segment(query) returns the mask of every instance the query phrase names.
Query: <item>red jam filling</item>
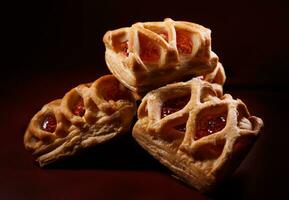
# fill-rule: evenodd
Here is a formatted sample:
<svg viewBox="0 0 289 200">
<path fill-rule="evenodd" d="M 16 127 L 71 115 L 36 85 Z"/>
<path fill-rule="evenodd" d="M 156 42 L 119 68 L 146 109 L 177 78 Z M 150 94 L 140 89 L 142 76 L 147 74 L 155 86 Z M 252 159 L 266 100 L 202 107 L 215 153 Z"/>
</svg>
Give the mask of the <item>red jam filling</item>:
<svg viewBox="0 0 289 200">
<path fill-rule="evenodd" d="M 164 31 L 158 34 L 166 41 L 168 41 L 168 33 Z"/>
<path fill-rule="evenodd" d="M 164 40 L 168 42 L 168 33 L 164 28 L 158 27 L 145 27 L 147 28 L 151 31 L 161 36 Z"/>
<path fill-rule="evenodd" d="M 127 40 L 123 42 L 122 42 L 119 47 L 120 49 L 120 51 L 123 55 L 128 56 L 129 55 L 128 48 L 128 41 Z"/>
<path fill-rule="evenodd" d="M 52 114 L 48 114 L 44 119 L 41 125 L 41 129 L 48 132 L 53 133 L 55 131 L 57 124 L 57 122 L 55 116 Z"/>
<path fill-rule="evenodd" d="M 76 103 L 73 109 L 73 114 L 79 116 L 83 117 L 81 116 L 83 116 L 85 112 L 83 99 L 80 99 L 77 103 L 77 105 Z"/>
<path fill-rule="evenodd" d="M 177 48 L 180 54 L 191 54 L 192 52 L 193 45 L 192 41 L 192 37 L 190 32 L 183 30 L 176 30 L 176 32 Z"/>
<path fill-rule="evenodd" d="M 164 40 L 168 42 L 168 32 L 163 30 L 155 30 L 154 32 L 161 36 Z"/>
<path fill-rule="evenodd" d="M 226 123 L 226 114 L 224 113 L 222 114 L 217 116 L 213 115 L 204 116 L 197 121 L 196 129 L 196 133 L 195 134 L 194 139 L 197 140 L 205 136 L 212 134 L 221 130 L 225 127 Z"/>
<path fill-rule="evenodd" d="M 183 96 L 183 97 L 172 99 L 169 100 L 162 105 L 161 116 L 161 118 L 165 117 L 180 110 L 184 107 L 185 107 L 188 102 L 190 98 L 190 96 Z"/>
<path fill-rule="evenodd" d="M 145 62 L 157 62 L 159 59 L 161 54 L 160 47 L 157 46 L 154 41 L 153 41 L 144 35 L 143 34 L 139 34 L 140 52 L 140 58 Z"/>
<path fill-rule="evenodd" d="M 175 127 L 173 127 L 177 130 L 181 131 L 182 132 L 186 132 L 186 124 L 182 124 L 180 125 L 179 125 Z"/>
</svg>

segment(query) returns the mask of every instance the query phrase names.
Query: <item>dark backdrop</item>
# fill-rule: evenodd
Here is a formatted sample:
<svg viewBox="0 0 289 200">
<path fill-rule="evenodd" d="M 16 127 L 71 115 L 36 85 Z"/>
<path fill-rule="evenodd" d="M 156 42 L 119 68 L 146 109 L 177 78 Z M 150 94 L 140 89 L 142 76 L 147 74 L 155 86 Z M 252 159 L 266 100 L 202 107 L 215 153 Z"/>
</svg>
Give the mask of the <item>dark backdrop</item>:
<svg viewBox="0 0 289 200">
<path fill-rule="evenodd" d="M 145 199 L 172 199 L 178 197 L 194 197 L 198 199 L 216 198 L 253 199 L 265 199 L 280 198 L 288 194 L 287 184 L 288 174 L 288 119 L 287 108 L 288 96 L 289 12 L 285 1 L 196 1 L 192 0 L 162 1 L 153 0 L 137 1 L 85 0 L 79 1 L 54 1 L 31 1 L 11 2 L 3 7 L 2 39 L 1 94 L 1 128 L 0 164 L 1 170 L 0 199 L 44 198 L 75 198 L 82 197 Z M 23 149 L 22 138 L 27 124 L 32 116 L 46 103 L 56 98 L 62 97 L 65 92 L 80 83 L 92 81 L 103 74 L 109 73 L 104 63 L 104 46 L 101 38 L 107 30 L 128 26 L 137 21 L 160 21 L 167 17 L 177 20 L 183 20 L 195 22 L 212 29 L 212 49 L 217 53 L 227 72 L 225 91 L 245 101 L 252 113 L 263 118 L 265 126 L 257 143 L 235 174 L 217 193 L 209 197 L 202 195 L 166 176 L 168 172 L 152 159 L 136 145 L 130 136 L 102 147 L 90 150 L 83 156 L 61 162 L 50 169 L 42 170 L 32 163 L 31 156 Z M 91 158 L 95 153 L 98 158 Z"/>
</svg>

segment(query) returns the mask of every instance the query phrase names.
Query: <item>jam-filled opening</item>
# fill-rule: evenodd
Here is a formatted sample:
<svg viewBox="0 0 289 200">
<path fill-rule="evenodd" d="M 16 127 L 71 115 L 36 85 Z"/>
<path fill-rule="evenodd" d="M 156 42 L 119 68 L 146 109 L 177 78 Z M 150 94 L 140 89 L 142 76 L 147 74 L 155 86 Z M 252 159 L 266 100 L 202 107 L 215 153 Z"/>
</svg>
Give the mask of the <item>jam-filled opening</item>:
<svg viewBox="0 0 289 200">
<path fill-rule="evenodd" d="M 225 140 L 220 140 L 222 141 L 217 141 L 216 143 L 212 144 L 213 143 L 203 145 L 198 148 L 193 154 L 193 157 L 197 160 L 209 160 L 218 158 L 222 153 L 224 148 L 225 142 Z"/>
<path fill-rule="evenodd" d="M 176 29 L 176 39 L 178 52 L 183 55 L 188 55 L 192 53 L 193 48 L 192 33 L 186 30 L 178 29 Z"/>
<path fill-rule="evenodd" d="M 159 61 L 161 54 L 161 50 L 160 48 L 152 39 L 141 33 L 138 34 L 139 42 L 139 49 L 140 47 L 139 53 L 141 60 L 146 63 L 155 63 Z"/>
<path fill-rule="evenodd" d="M 196 126 L 195 130 L 194 139 L 197 140 L 201 138 L 212 134 L 221 131 L 226 125 L 227 113 L 228 111 L 226 106 L 224 105 L 221 105 L 217 106 L 206 108 L 199 113 L 198 114 L 196 118 Z"/>
<path fill-rule="evenodd" d="M 120 52 L 127 57 L 129 55 L 128 46 L 128 40 L 126 40 L 120 43 L 119 44 Z"/>
<path fill-rule="evenodd" d="M 48 113 L 50 114 L 47 114 L 44 116 L 40 126 L 42 130 L 52 133 L 55 132 L 57 125 L 57 121 L 54 114 L 52 113 Z"/>
<path fill-rule="evenodd" d="M 122 54 L 122 55 L 127 56 L 129 55 L 128 44 L 128 39 L 126 33 L 122 33 L 122 34 L 115 36 L 114 40 L 113 41 L 113 46 L 115 51 Z"/>
<path fill-rule="evenodd" d="M 186 123 L 182 124 L 181 124 L 174 127 L 174 129 L 175 129 L 181 132 L 186 132 Z"/>
<path fill-rule="evenodd" d="M 161 118 L 163 118 L 178 111 L 182 109 L 186 106 L 190 99 L 190 94 L 183 96 L 170 99 L 169 99 L 163 103 L 161 110 Z M 183 129 L 182 124 L 180 128 L 181 129 Z"/>
<path fill-rule="evenodd" d="M 75 103 L 72 109 L 72 113 L 77 116 L 81 116 L 82 117 L 85 113 L 84 102 L 82 98 L 80 96 Z"/>
<path fill-rule="evenodd" d="M 154 26 L 145 26 L 147 25 L 143 26 L 147 29 L 148 29 L 153 32 L 161 36 L 164 40 L 168 42 L 169 36 L 168 37 L 168 32 L 164 27 Z"/>
</svg>

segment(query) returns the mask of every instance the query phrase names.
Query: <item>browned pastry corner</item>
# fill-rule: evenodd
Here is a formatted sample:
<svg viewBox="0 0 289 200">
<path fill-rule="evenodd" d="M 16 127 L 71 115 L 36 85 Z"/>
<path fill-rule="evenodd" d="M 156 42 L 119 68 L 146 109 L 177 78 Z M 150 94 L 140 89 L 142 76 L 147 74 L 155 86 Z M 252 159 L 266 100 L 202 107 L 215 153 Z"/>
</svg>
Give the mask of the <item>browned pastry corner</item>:
<svg viewBox="0 0 289 200">
<path fill-rule="evenodd" d="M 130 27 L 109 31 L 105 34 L 103 40 L 105 44 L 106 48 L 105 56 L 106 62 L 111 72 L 128 88 L 140 94 L 144 94 L 152 89 L 157 88 L 166 84 L 197 76 L 205 75 L 213 71 L 217 65 L 218 61 L 217 55 L 211 51 L 211 31 L 203 26 L 193 23 L 181 21 L 174 21 L 171 19 L 166 19 L 162 22 L 155 22 L 135 23 Z"/>
<path fill-rule="evenodd" d="M 129 130 L 132 119 L 136 111 L 136 105 L 135 100 L 129 90 L 122 85 L 113 75 L 107 75 L 98 79 L 92 83 L 79 85 L 71 90 L 62 98 L 51 102 L 47 104 L 32 118 L 24 136 L 24 146 L 36 156 L 41 167 L 62 157 L 72 155 L 79 150 L 91 146 L 101 143 Z"/>
<path fill-rule="evenodd" d="M 144 97 L 138 111 L 138 120 L 133 129 L 133 135 L 139 144 L 163 164 L 171 170 L 183 181 L 203 192 L 211 190 L 217 182 L 229 175 L 240 163 L 254 142 L 263 124 L 262 119 L 250 115 L 245 104 L 239 99 L 235 100 L 228 94 L 222 95 L 222 92 L 211 84 L 198 78 L 195 78 L 187 82 L 182 82 L 171 84 L 150 92 Z"/>
<path fill-rule="evenodd" d="M 219 61 L 218 63 L 214 70 L 211 72 L 198 77 L 199 78 L 202 80 L 209 82 L 214 88 L 217 93 L 218 91 L 218 95 L 222 95 L 223 91 L 223 86 L 225 82 L 226 78 L 226 76 L 225 71 L 223 66 Z"/>
</svg>

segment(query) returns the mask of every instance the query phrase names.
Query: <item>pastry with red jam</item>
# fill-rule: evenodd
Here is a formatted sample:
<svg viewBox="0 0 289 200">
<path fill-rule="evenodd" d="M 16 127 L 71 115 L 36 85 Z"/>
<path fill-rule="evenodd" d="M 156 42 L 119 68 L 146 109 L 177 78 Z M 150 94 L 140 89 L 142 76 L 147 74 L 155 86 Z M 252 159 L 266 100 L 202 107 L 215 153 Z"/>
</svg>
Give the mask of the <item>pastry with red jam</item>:
<svg viewBox="0 0 289 200">
<path fill-rule="evenodd" d="M 130 91 L 126 88 L 112 75 L 106 75 L 91 83 L 79 85 L 71 90 L 61 99 L 55 100 L 47 104 L 32 118 L 24 135 L 24 144 L 27 150 L 31 151 L 41 166 L 48 164 L 66 156 L 71 156 L 81 149 L 102 143 L 116 136 L 129 131 L 132 119 L 136 111 L 136 105 L 135 100 Z"/>
<path fill-rule="evenodd" d="M 223 95 L 221 89 L 206 81 L 201 80 L 201 78 L 195 78 L 189 81 L 170 84 L 150 92 L 144 97 L 138 109 L 138 120 L 133 129 L 133 136 L 140 145 L 163 164 L 176 174 L 178 178 L 190 185 L 203 192 L 212 190 L 217 183 L 232 173 L 235 168 L 239 165 L 254 143 L 263 124 L 263 120 L 250 114 L 245 104 L 239 99 L 233 99 L 231 95 L 227 94 Z"/>
<path fill-rule="evenodd" d="M 170 83 L 191 79 L 192 77 L 203 76 L 214 71 L 218 63 L 218 58 L 216 54 L 211 51 L 211 32 L 209 29 L 197 24 L 183 21 L 174 21 L 171 19 L 166 19 L 161 22 L 155 22 L 135 23 L 130 27 L 122 28 L 107 32 L 104 36 L 103 40 L 106 48 L 105 59 L 108 67 L 118 80 L 131 90 L 141 95 L 143 95 L 151 90 Z"/>
</svg>

